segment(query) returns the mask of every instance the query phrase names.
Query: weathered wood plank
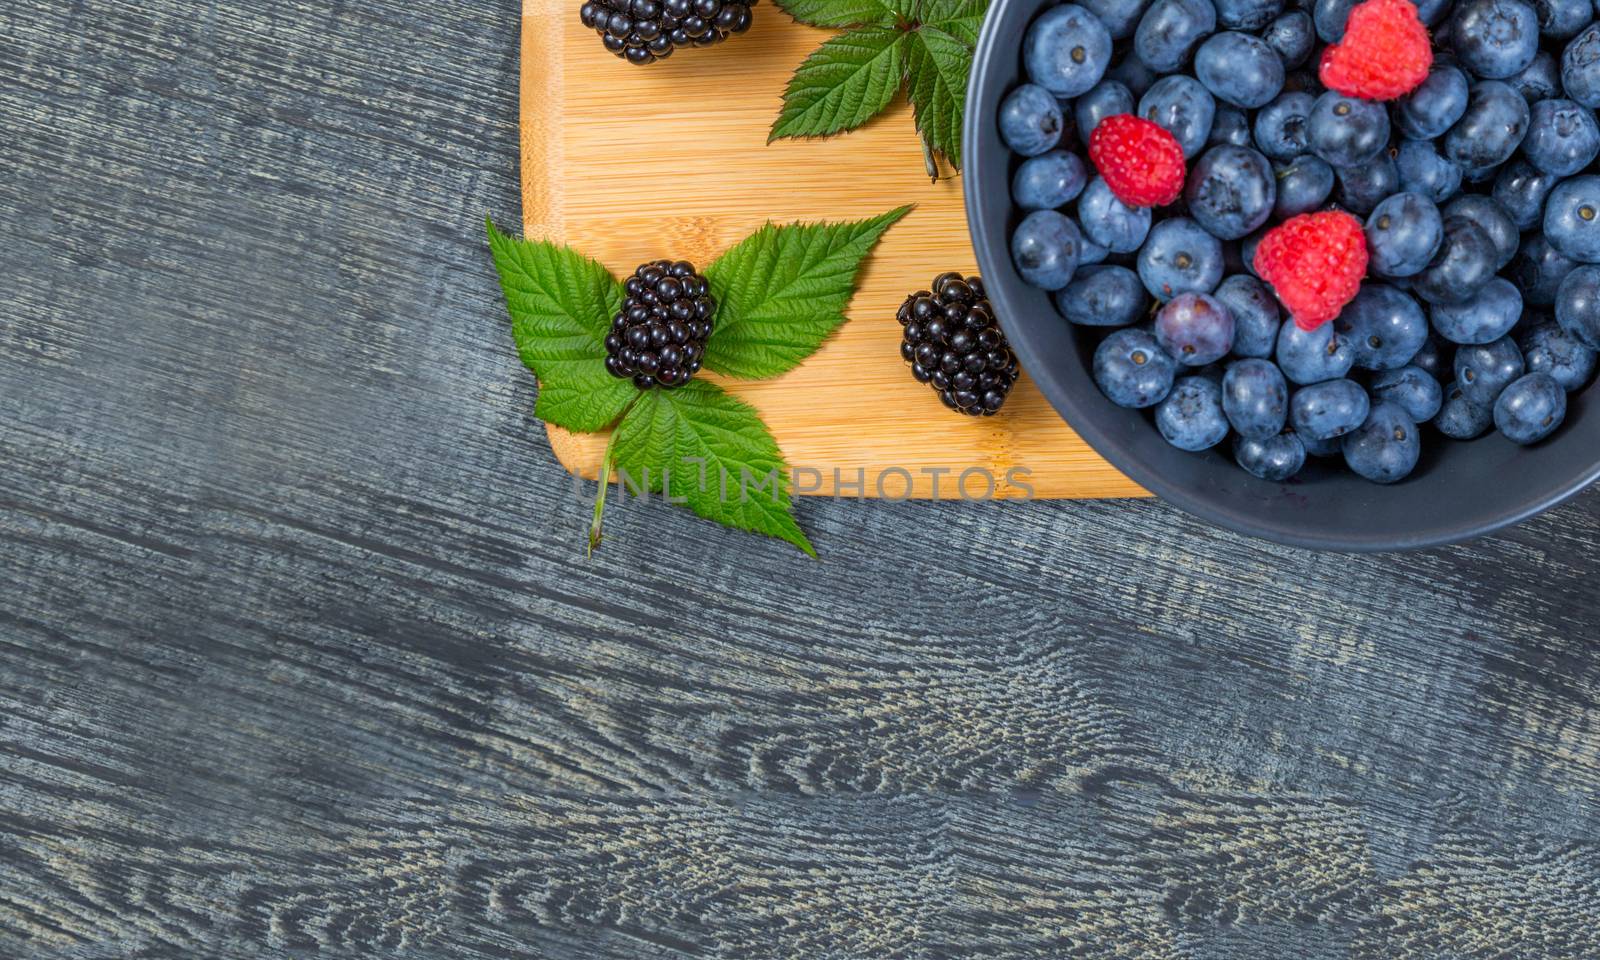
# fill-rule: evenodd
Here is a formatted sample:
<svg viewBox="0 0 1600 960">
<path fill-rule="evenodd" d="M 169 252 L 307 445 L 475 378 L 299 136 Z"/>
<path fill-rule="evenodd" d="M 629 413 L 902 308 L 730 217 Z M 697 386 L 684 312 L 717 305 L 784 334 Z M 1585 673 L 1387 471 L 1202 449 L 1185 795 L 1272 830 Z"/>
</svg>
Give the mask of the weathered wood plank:
<svg viewBox="0 0 1600 960">
<path fill-rule="evenodd" d="M 24 958 L 371 956 L 478 958 L 806 957 L 1595 957 L 1600 926 L 1600 493 L 1481 544 L 1402 557 L 1325 557 L 1238 539 L 1154 503 L 803 503 L 822 563 L 648 502 L 613 509 L 605 549 L 582 558 L 587 504 L 544 447 L 479 236 L 482 213 L 516 216 L 516 4 L 105 2 L 0 11 L 0 552 L 0 956 Z"/>
</svg>

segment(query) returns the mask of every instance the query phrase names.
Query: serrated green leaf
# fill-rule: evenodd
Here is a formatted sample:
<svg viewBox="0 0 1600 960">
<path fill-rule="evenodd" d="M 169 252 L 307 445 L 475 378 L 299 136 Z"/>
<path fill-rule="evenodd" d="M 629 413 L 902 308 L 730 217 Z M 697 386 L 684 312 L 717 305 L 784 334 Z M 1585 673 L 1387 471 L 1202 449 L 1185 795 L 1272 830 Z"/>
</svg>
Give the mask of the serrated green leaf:
<svg viewBox="0 0 1600 960">
<path fill-rule="evenodd" d="M 870 25 L 895 26 L 904 15 L 910 0 L 776 0 L 777 6 L 796 20 L 813 26 L 837 28 Z"/>
<path fill-rule="evenodd" d="M 989 0 L 921 0 L 914 16 L 919 23 L 932 26 L 956 37 L 968 45 L 975 45 L 978 33 L 989 4 Z"/>
<path fill-rule="evenodd" d="M 858 127 L 887 107 L 898 93 L 905 75 L 905 55 L 908 33 L 888 27 L 870 26 L 855 29 L 827 40 L 806 59 L 791 78 L 784 95 L 783 107 L 770 133 L 769 140 L 806 136 L 823 136 Z"/>
<path fill-rule="evenodd" d="M 610 376 L 604 368 L 604 338 L 624 296 L 621 286 L 602 265 L 570 249 L 546 242 L 527 241 L 502 234 L 491 221 L 487 223 L 489 241 L 512 322 L 513 335 L 522 361 L 536 375 L 540 386 L 534 414 L 546 422 L 578 432 L 596 432 L 612 424 L 639 392 L 631 382 Z"/>
<path fill-rule="evenodd" d="M 927 143 L 946 156 L 957 170 L 961 165 L 960 145 L 965 97 L 972 62 L 972 51 L 963 41 L 936 27 L 924 25 L 912 32 L 906 56 L 910 97 L 917 127 Z"/>
<path fill-rule="evenodd" d="M 852 296 L 861 263 L 887 229 L 911 209 L 903 207 L 863 222 L 767 225 L 722 255 L 705 270 L 719 309 L 703 363 L 718 373 L 741 378 L 764 378 L 783 374 L 811 354 L 845 319 L 843 311 Z"/>
<path fill-rule="evenodd" d="M 918 23 L 933 27 L 956 38 L 969 47 L 975 46 L 990 0 L 921 0 L 915 14 Z"/>
<path fill-rule="evenodd" d="M 618 426 L 614 441 L 615 461 L 620 481 L 657 493 L 664 492 L 702 517 L 733 527 L 783 539 L 815 557 L 815 551 L 793 518 L 789 470 L 772 435 L 754 408 L 732 397 L 712 382 L 695 380 L 676 390 L 645 390 Z"/>
<path fill-rule="evenodd" d="M 925 23 L 936 23 L 942 20 L 956 18 L 964 18 L 973 16 L 982 17 L 987 10 L 990 0 L 917 0 L 914 12 L 917 21 Z"/>
<path fill-rule="evenodd" d="M 975 46 L 982 26 L 983 18 L 981 14 L 973 17 L 955 18 L 933 22 L 927 25 L 937 29 L 956 38 L 969 48 Z"/>
</svg>

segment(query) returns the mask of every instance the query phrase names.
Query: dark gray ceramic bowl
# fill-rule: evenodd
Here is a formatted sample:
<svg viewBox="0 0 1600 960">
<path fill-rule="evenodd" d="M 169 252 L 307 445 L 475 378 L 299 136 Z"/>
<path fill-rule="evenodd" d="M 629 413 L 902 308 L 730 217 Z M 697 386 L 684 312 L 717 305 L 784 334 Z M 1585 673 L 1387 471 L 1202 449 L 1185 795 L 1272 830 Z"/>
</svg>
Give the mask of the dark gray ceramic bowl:
<svg viewBox="0 0 1600 960">
<path fill-rule="evenodd" d="M 1008 253 L 1009 232 L 1019 219 L 1009 196 L 1009 181 L 1018 161 L 1000 140 L 995 120 L 999 101 L 1023 79 L 1020 51 L 1025 29 L 1037 14 L 1057 0 L 994 0 L 979 40 L 968 94 L 963 148 L 966 207 L 974 246 L 989 295 L 1023 367 L 1070 426 L 1119 470 L 1159 497 L 1200 517 L 1230 529 L 1290 545 L 1329 550 L 1376 551 L 1416 548 L 1464 540 L 1519 522 L 1566 499 L 1600 477 L 1600 415 L 1594 410 L 1597 387 L 1572 397 L 1566 424 L 1550 441 L 1532 448 L 1519 448 L 1496 434 L 1470 443 L 1450 442 L 1429 429 L 1421 462 L 1414 476 L 1394 486 L 1376 486 L 1346 471 L 1340 463 L 1314 461 L 1301 476 L 1286 485 L 1261 481 L 1240 470 L 1223 447 L 1199 456 L 1169 447 L 1144 413 L 1117 408 L 1102 396 L 1089 375 L 1089 363 L 1102 333 L 1072 327 L 1060 317 L 1048 295 L 1022 282 Z"/>
</svg>

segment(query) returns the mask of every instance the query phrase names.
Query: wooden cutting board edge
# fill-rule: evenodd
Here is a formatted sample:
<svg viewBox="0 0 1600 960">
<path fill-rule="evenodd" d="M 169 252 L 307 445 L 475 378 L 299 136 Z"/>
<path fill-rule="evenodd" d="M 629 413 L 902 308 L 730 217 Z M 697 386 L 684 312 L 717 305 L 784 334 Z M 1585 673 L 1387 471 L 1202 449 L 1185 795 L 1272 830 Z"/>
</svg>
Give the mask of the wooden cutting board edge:
<svg viewBox="0 0 1600 960">
<path fill-rule="evenodd" d="M 538 177 L 537 170 L 563 168 L 563 140 L 547 113 L 533 108 L 533 104 L 559 102 L 564 92 L 564 45 L 547 41 L 550 36 L 559 36 L 570 4 L 561 0 L 524 0 L 520 38 L 520 176 L 525 237 L 560 242 L 566 230 L 559 178 Z M 1150 494 L 1107 467 L 1101 467 L 1110 477 L 1051 473 L 1017 485 L 1003 479 L 993 494 L 1000 499 L 1029 498 L 1091 499 L 1145 497 Z M 606 434 L 582 435 L 545 423 L 548 441 L 557 460 L 572 474 L 590 480 L 596 479 Z M 1011 465 L 1007 450 L 995 450 L 989 463 L 973 463 L 1004 479 Z M 819 489 L 796 492 L 839 496 L 838 477 L 822 476 Z M 859 495 L 869 498 L 894 495 L 868 481 Z M 927 498 L 925 479 L 918 476 L 911 497 Z M 943 497 L 957 495 L 946 482 Z"/>
<path fill-rule="evenodd" d="M 563 216 L 561 197 L 553 180 L 536 176 L 536 170 L 561 168 L 563 144 L 545 112 L 530 108 L 532 103 L 559 102 L 562 94 L 564 53 L 561 43 L 535 44 L 535 38 L 557 27 L 559 0 L 524 0 L 520 38 L 521 84 L 519 92 L 520 164 L 524 236 L 530 239 L 560 241 Z M 582 462 L 583 441 L 569 430 L 544 424 L 552 451 L 564 468 L 593 480 L 598 472 L 575 470 L 574 465 Z"/>
</svg>

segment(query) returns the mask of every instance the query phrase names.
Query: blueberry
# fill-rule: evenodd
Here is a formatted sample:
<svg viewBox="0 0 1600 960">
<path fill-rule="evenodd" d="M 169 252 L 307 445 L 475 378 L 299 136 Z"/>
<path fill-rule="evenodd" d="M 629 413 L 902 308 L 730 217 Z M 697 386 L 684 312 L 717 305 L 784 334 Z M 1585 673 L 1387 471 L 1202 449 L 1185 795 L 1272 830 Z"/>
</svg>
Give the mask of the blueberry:
<svg viewBox="0 0 1600 960">
<path fill-rule="evenodd" d="M 1519 230 L 1526 231 L 1540 226 L 1546 198 L 1560 179 L 1540 171 L 1523 159 L 1514 159 L 1501 168 L 1492 190 L 1492 195 Z"/>
<path fill-rule="evenodd" d="M 1442 337 L 1456 344 L 1484 344 L 1503 338 L 1520 320 L 1523 310 L 1522 296 L 1514 284 L 1502 277 L 1494 277 L 1473 296 L 1459 303 L 1435 303 L 1430 312 L 1433 328 Z"/>
<path fill-rule="evenodd" d="M 1600 107 L 1600 22 L 1589 26 L 1568 43 L 1562 55 L 1561 66 L 1561 83 L 1566 95 L 1584 106 L 1592 108 Z"/>
<path fill-rule="evenodd" d="M 1143 330 L 1128 328 L 1111 333 L 1096 350 L 1093 366 L 1094 380 L 1101 390 L 1113 403 L 1126 408 L 1147 408 L 1164 400 L 1172 388 L 1178 364 L 1161 349 L 1153 336 Z"/>
<path fill-rule="evenodd" d="M 1484 434 L 1493 423 L 1493 412 L 1491 408 L 1481 406 L 1467 399 L 1457 383 L 1453 382 L 1444 389 L 1444 399 L 1439 413 L 1434 420 L 1435 427 L 1446 436 L 1458 440 L 1472 440 Z"/>
<path fill-rule="evenodd" d="M 1530 0 L 1540 26 L 1541 35 L 1550 39 L 1563 40 L 1569 39 L 1594 20 L 1595 12 L 1588 0 Z"/>
<path fill-rule="evenodd" d="M 1451 29 L 1451 22 L 1447 20 L 1430 29 L 1432 43 L 1435 49 L 1434 57 L 1436 62 L 1443 61 L 1456 62 L 1456 58 L 1452 50 Z"/>
<path fill-rule="evenodd" d="M 1290 92 L 1281 94 L 1256 114 L 1254 132 L 1255 145 L 1272 160 L 1286 161 L 1294 158 L 1308 151 L 1307 121 L 1317 98 L 1303 92 Z"/>
<path fill-rule="evenodd" d="M 1335 178 L 1334 169 L 1318 157 L 1303 155 L 1286 164 L 1275 167 L 1277 182 L 1277 200 L 1272 215 L 1280 220 L 1321 208 L 1333 189 Z"/>
<path fill-rule="evenodd" d="M 1528 134 L 1522 145 L 1523 154 L 1538 169 L 1558 177 L 1571 176 L 1589 165 L 1600 152 L 1600 127 L 1596 123 L 1593 110 L 1584 107 L 1571 100 L 1549 99 L 1532 104 Z"/>
<path fill-rule="evenodd" d="M 1500 81 L 1482 81 L 1472 87 L 1467 108 L 1460 119 L 1445 134 L 1442 142 L 1443 154 L 1464 169 L 1470 178 L 1474 169 L 1491 169 L 1505 162 L 1515 151 L 1527 134 L 1530 116 L 1530 107 L 1526 100 L 1510 86 Z"/>
<path fill-rule="evenodd" d="M 1445 218 L 1462 217 L 1478 225 L 1489 238 L 1496 251 L 1495 266 L 1496 271 L 1504 268 L 1515 255 L 1520 243 L 1520 236 L 1517 226 L 1509 214 L 1490 196 L 1479 194 L 1468 194 L 1455 199 L 1443 207 L 1441 212 Z"/>
<path fill-rule="evenodd" d="M 1272 356 L 1281 324 L 1281 316 L 1276 300 L 1264 284 L 1252 276 L 1240 274 L 1225 278 L 1212 295 L 1227 307 L 1235 322 L 1233 353 L 1240 357 L 1268 358 Z"/>
<path fill-rule="evenodd" d="M 1309 457 L 1328 458 L 1342 456 L 1342 438 L 1332 438 L 1325 440 L 1315 440 L 1305 436 L 1297 434 L 1302 443 L 1306 453 Z"/>
<path fill-rule="evenodd" d="M 1196 45 L 1216 29 L 1216 12 L 1210 0 L 1155 0 L 1145 12 L 1135 31 L 1134 50 L 1138 57 L 1153 70 L 1164 73 L 1176 71 L 1187 62 Z"/>
<path fill-rule="evenodd" d="M 1584 175 L 1563 181 L 1552 190 L 1547 200 L 1544 216 L 1544 233 L 1548 241 L 1560 252 L 1571 259 L 1586 263 L 1600 263 L 1600 176 Z"/>
<path fill-rule="evenodd" d="M 1080 242 L 1079 265 L 1080 270 L 1085 266 L 1103 263 L 1110 256 L 1110 251 L 1105 247 L 1094 243 L 1086 237 L 1082 237 Z M 1081 236 L 1082 230 L 1081 223 L 1079 227 Z"/>
<path fill-rule="evenodd" d="M 1439 154 L 1433 141 L 1405 139 L 1397 147 L 1395 161 L 1402 190 L 1422 195 L 1436 204 L 1444 201 L 1459 192 L 1462 179 L 1462 170 L 1452 162 Z"/>
<path fill-rule="evenodd" d="M 1503 389 L 1526 372 L 1525 360 L 1520 350 L 1510 337 L 1504 337 L 1491 343 L 1464 347 L 1457 351 L 1454 363 L 1455 381 L 1463 396 L 1476 405 L 1487 408 L 1492 406 Z"/>
<path fill-rule="evenodd" d="M 1066 3 L 1048 9 L 1033 21 L 1024 38 L 1023 59 L 1030 80 L 1058 97 L 1069 98 L 1083 94 L 1100 82 L 1110 62 L 1112 42 L 1105 25 L 1091 12 L 1076 4 Z"/>
<path fill-rule="evenodd" d="M 1416 423 L 1430 422 L 1441 410 L 1443 399 L 1443 389 L 1436 379 L 1420 368 L 1413 365 L 1379 373 L 1371 383 L 1372 398 L 1377 401 L 1397 404 Z"/>
<path fill-rule="evenodd" d="M 1469 82 L 1465 73 L 1455 66 L 1436 62 L 1429 75 L 1418 88 L 1395 101 L 1394 119 L 1396 127 L 1407 137 L 1422 140 L 1438 138 L 1457 122 L 1465 111 L 1469 100 Z"/>
<path fill-rule="evenodd" d="M 1122 83 L 1136 98 L 1142 97 L 1157 80 L 1157 74 L 1147 65 L 1142 62 L 1135 53 L 1129 51 L 1106 72 L 1104 79 Z"/>
<path fill-rule="evenodd" d="M 1439 23 L 1451 9 L 1453 0 L 1420 0 L 1415 4 L 1421 22 L 1426 26 L 1433 27 Z"/>
<path fill-rule="evenodd" d="M 1430 335 L 1425 341 L 1422 347 L 1412 359 L 1410 365 L 1422 370 L 1437 380 L 1442 376 L 1449 367 L 1445 353 L 1435 338 Z"/>
<path fill-rule="evenodd" d="M 1531 104 L 1537 101 L 1562 96 L 1562 90 L 1559 64 L 1550 52 L 1541 50 L 1527 67 L 1505 81 Z"/>
<path fill-rule="evenodd" d="M 1340 186 L 1339 197 L 1341 205 L 1358 216 L 1370 214 L 1381 201 L 1399 191 L 1400 185 L 1397 167 L 1393 159 L 1385 153 L 1370 162 L 1358 167 L 1343 167 L 1336 170 Z"/>
<path fill-rule="evenodd" d="M 1423 310 L 1410 295 L 1387 284 L 1370 282 L 1362 285 L 1358 293 L 1332 323 L 1348 345 L 1355 366 L 1370 370 L 1388 370 L 1406 365 L 1413 359 L 1428 337 L 1429 327 Z"/>
<path fill-rule="evenodd" d="M 1173 446 L 1186 451 L 1197 452 L 1214 447 L 1225 439 L 1229 431 L 1229 424 L 1223 412 L 1221 387 L 1213 378 L 1202 376 L 1188 376 L 1176 381 L 1170 393 L 1155 409 L 1155 422 L 1162 436 Z"/>
<path fill-rule="evenodd" d="M 1132 36 L 1144 11 L 1147 0 L 1081 0 L 1081 5 L 1095 15 L 1104 25 L 1113 40 L 1122 40 Z"/>
<path fill-rule="evenodd" d="M 1478 224 L 1467 218 L 1447 216 L 1444 221 L 1444 237 L 1439 251 L 1430 265 L 1414 279 L 1412 286 L 1417 295 L 1431 303 L 1457 303 L 1467 301 L 1486 285 L 1494 275 L 1497 252 L 1491 238 Z"/>
<path fill-rule="evenodd" d="M 1350 11 L 1361 0 L 1318 0 L 1312 4 L 1315 28 L 1318 36 L 1324 43 L 1334 43 L 1342 39 Z"/>
<path fill-rule="evenodd" d="M 1064 128 L 1064 118 L 1057 99 L 1041 86 L 1025 83 L 1009 94 L 1001 104 L 999 122 L 1001 136 L 1011 150 L 1024 156 L 1038 155 L 1054 147 L 1061 139 Z"/>
<path fill-rule="evenodd" d="M 1524 333 L 1519 342 L 1529 372 L 1549 373 L 1568 392 L 1576 391 L 1587 385 L 1593 375 L 1597 361 L 1597 351 L 1581 344 L 1556 323 L 1548 322 L 1534 326 Z"/>
<path fill-rule="evenodd" d="M 1228 105 L 1219 105 L 1216 109 L 1211 130 L 1208 136 L 1207 146 L 1230 145 L 1249 147 L 1253 145 L 1250 122 L 1244 111 Z"/>
<path fill-rule="evenodd" d="M 1365 421 L 1370 405 L 1368 394 L 1359 384 L 1347 379 L 1338 379 L 1303 387 L 1295 392 L 1291 400 L 1289 423 L 1293 430 L 1304 438 L 1319 441 L 1340 437 L 1353 431 Z"/>
<path fill-rule="evenodd" d="M 1270 231 L 1271 227 L 1264 227 L 1245 238 L 1238 245 L 1239 260 L 1252 277 L 1259 277 L 1254 266 L 1254 261 L 1257 248 L 1263 237 Z"/>
<path fill-rule="evenodd" d="M 1390 131 L 1388 113 L 1381 104 L 1344 96 L 1334 91 L 1327 91 L 1318 97 L 1307 120 L 1308 142 L 1311 151 L 1334 167 L 1353 167 L 1368 163 L 1377 158 L 1387 145 Z"/>
<path fill-rule="evenodd" d="M 1074 105 L 1074 116 L 1077 128 L 1085 139 L 1096 129 L 1101 121 L 1110 116 L 1135 113 L 1136 99 L 1125 85 L 1114 80 L 1102 80 L 1099 84 L 1078 98 Z"/>
<path fill-rule="evenodd" d="M 1087 180 L 1085 165 L 1074 153 L 1061 150 L 1053 150 L 1025 160 L 1018 168 L 1012 180 L 1012 196 L 1017 206 L 1025 210 L 1055 209 L 1064 206 L 1081 192 Z"/>
<path fill-rule="evenodd" d="M 1415 422 L 1397 404 L 1381 402 L 1372 406 L 1366 420 L 1345 439 L 1343 450 L 1346 462 L 1352 471 L 1372 482 L 1386 484 L 1398 482 L 1412 473 L 1420 456 L 1420 432 Z"/>
<path fill-rule="evenodd" d="M 1239 32 L 1228 31 L 1213 35 L 1204 41 L 1194 53 L 1194 71 L 1197 78 L 1217 99 L 1247 109 L 1256 109 L 1270 102 L 1283 89 L 1285 73 L 1281 59 L 1266 43 L 1256 36 Z"/>
<path fill-rule="evenodd" d="M 1096 176 L 1086 187 L 1078 203 L 1079 221 L 1088 240 L 1115 253 L 1130 253 L 1139 249 L 1149 233 L 1152 214 L 1150 208 L 1136 208 L 1125 205 L 1113 194 L 1103 178 Z"/>
<path fill-rule="evenodd" d="M 1249 473 L 1263 480 L 1276 483 L 1288 480 L 1303 468 L 1306 460 L 1306 448 L 1297 434 L 1285 432 L 1263 440 L 1248 439 L 1243 437 L 1236 438 L 1234 448 L 1236 462 Z"/>
<path fill-rule="evenodd" d="M 1137 270 L 1148 291 L 1163 302 L 1186 292 L 1210 293 L 1222 278 L 1223 254 L 1221 242 L 1189 218 L 1173 217 L 1160 222 L 1151 229 L 1147 241 L 1138 253 Z"/>
<path fill-rule="evenodd" d="M 1493 416 L 1495 425 L 1508 440 L 1521 445 L 1531 445 L 1546 439 L 1562 424 L 1567 412 L 1567 395 L 1560 385 L 1549 373 L 1529 373 L 1504 389 L 1494 407 Z"/>
<path fill-rule="evenodd" d="M 1479 78 L 1504 80 L 1529 66 L 1538 50 L 1539 20 L 1533 8 L 1520 0 L 1461 0 L 1455 5 L 1451 20 L 1451 41 L 1462 66 Z"/>
<path fill-rule="evenodd" d="M 1011 251 L 1014 263 L 1025 282 L 1045 290 L 1057 290 L 1067 286 L 1078 265 L 1081 239 L 1078 229 L 1068 218 L 1055 211 L 1042 210 L 1029 213 L 1018 226 L 1012 236 Z"/>
<path fill-rule="evenodd" d="M 1210 148 L 1194 165 L 1187 178 L 1184 193 L 1190 214 L 1200 226 L 1217 238 L 1225 240 L 1239 239 L 1264 224 L 1270 216 L 1276 199 L 1276 181 L 1268 160 L 1257 151 L 1244 147 L 1223 145 Z"/>
<path fill-rule="evenodd" d="M 1304 64 L 1309 57 L 1315 43 L 1315 34 L 1311 17 L 1302 11 L 1290 11 L 1272 21 L 1261 34 L 1262 39 L 1277 53 L 1287 69 L 1294 69 Z"/>
<path fill-rule="evenodd" d="M 1369 269 L 1376 274 L 1389 277 L 1413 276 L 1425 269 L 1438 251 L 1443 239 L 1443 219 L 1438 209 L 1432 201 L 1416 193 L 1398 193 L 1381 202 L 1366 221 L 1365 230 L 1369 252 Z"/>
<path fill-rule="evenodd" d="M 1226 306 L 1208 294 L 1188 293 L 1177 296 L 1165 304 L 1156 314 L 1153 331 L 1157 341 L 1168 354 L 1185 366 L 1204 366 L 1221 358 L 1232 350 L 1235 331 L 1235 320 Z"/>
<path fill-rule="evenodd" d="M 1549 307 L 1554 305 L 1560 283 L 1578 264 L 1552 247 L 1542 233 L 1527 234 L 1509 272 L 1522 292 L 1526 306 Z"/>
<path fill-rule="evenodd" d="M 1068 286 L 1055 294 L 1055 302 L 1060 313 L 1070 322 L 1084 326 L 1115 327 L 1128 326 L 1141 318 L 1148 302 L 1148 296 L 1137 276 L 1131 269 L 1117 265 L 1101 265 L 1081 268 Z"/>
<path fill-rule="evenodd" d="M 1564 331 L 1579 343 L 1592 349 L 1600 350 L 1600 266 L 1586 265 L 1573 269 L 1561 282 L 1554 304 L 1556 320 Z"/>
<path fill-rule="evenodd" d="M 1216 106 L 1212 95 L 1194 78 L 1181 75 L 1163 77 L 1152 85 L 1141 99 L 1139 105 L 1139 114 L 1164 128 L 1177 139 L 1186 157 L 1196 156 L 1207 141 L 1214 118 Z"/>
<path fill-rule="evenodd" d="M 1333 323 L 1326 323 L 1311 331 L 1302 330 L 1292 319 L 1284 322 L 1279 335 L 1276 352 L 1276 361 L 1285 377 L 1296 384 L 1305 385 L 1345 377 L 1354 365 L 1354 353 L 1345 338 L 1337 332 Z"/>
<path fill-rule="evenodd" d="M 1215 0 L 1216 17 L 1220 25 L 1229 30 L 1259 31 L 1283 12 L 1285 5 L 1284 0 Z"/>
<path fill-rule="evenodd" d="M 1258 358 L 1246 358 L 1230 363 L 1223 379 L 1221 392 L 1223 408 L 1230 424 L 1241 436 L 1259 440 L 1270 438 L 1283 430 L 1288 418 L 1289 402 L 1288 386 L 1280 370 L 1269 360 Z"/>
</svg>

